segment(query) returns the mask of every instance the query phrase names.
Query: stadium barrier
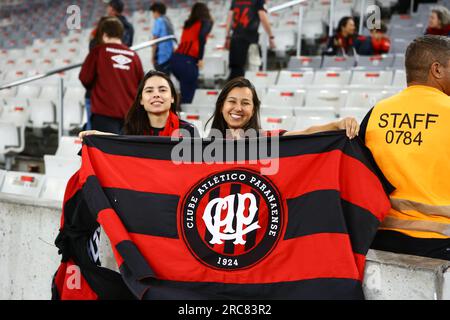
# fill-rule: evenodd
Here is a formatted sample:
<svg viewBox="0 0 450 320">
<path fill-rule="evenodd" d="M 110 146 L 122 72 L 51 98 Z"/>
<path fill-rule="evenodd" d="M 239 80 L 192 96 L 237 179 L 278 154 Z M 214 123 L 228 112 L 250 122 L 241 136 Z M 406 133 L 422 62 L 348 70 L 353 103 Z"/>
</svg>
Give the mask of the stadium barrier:
<svg viewBox="0 0 450 320">
<path fill-rule="evenodd" d="M 58 249 L 53 245 L 58 231 L 61 213 L 61 202 L 41 199 L 30 199 L 22 197 L 0 194 L 0 299 L 37 299 L 45 300 L 51 298 L 51 279 L 59 264 L 61 258 L 58 254 Z M 370 250 L 367 256 L 366 273 L 364 283 L 364 290 L 367 299 L 374 300 L 397 299 L 439 299 L 450 299 L 450 261 L 446 261 Z M 110 246 L 106 236 L 101 234 L 100 256 L 103 266 L 117 270 Z"/>
</svg>

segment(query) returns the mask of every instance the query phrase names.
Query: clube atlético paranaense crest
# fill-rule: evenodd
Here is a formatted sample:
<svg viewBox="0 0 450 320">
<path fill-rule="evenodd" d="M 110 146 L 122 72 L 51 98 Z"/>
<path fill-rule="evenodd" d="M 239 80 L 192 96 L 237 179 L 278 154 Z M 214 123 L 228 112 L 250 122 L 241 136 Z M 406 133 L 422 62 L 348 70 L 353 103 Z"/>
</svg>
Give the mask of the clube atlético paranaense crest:
<svg viewBox="0 0 450 320">
<path fill-rule="evenodd" d="M 180 208 L 181 228 L 184 240 L 190 251 L 199 261 L 213 268 L 227 270 L 237 270 L 250 267 L 263 260 L 269 254 L 276 244 L 282 233 L 284 222 L 284 210 L 280 195 L 274 184 L 265 176 L 247 169 L 234 169 L 215 173 L 199 181 L 186 195 Z"/>
</svg>

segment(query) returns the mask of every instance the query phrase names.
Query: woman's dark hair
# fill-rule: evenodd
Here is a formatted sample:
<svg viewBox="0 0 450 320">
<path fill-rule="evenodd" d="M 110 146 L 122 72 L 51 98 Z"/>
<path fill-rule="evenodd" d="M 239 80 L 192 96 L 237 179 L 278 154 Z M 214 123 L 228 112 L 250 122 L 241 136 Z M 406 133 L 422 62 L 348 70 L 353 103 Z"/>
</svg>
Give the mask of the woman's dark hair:
<svg viewBox="0 0 450 320">
<path fill-rule="evenodd" d="M 242 77 L 238 77 L 233 79 L 226 83 L 219 96 L 216 102 L 215 110 L 213 116 L 206 122 L 208 123 L 212 120 L 212 124 L 211 129 L 215 129 L 220 131 L 225 138 L 226 134 L 226 130 L 229 128 L 223 116 L 222 111 L 225 101 L 229 93 L 235 88 L 248 88 L 252 91 L 254 109 L 253 115 L 247 123 L 243 129 L 245 130 L 252 129 L 258 131 L 261 129 L 260 122 L 260 106 L 261 102 L 258 98 L 256 90 L 252 83 L 247 79 Z"/>
<path fill-rule="evenodd" d="M 109 16 L 104 16 L 99 19 L 99 20 L 96 27 L 95 35 L 93 39 L 92 46 L 97 46 L 95 45 L 103 44 L 102 24 L 105 23 L 103 22 L 109 18 Z"/>
<path fill-rule="evenodd" d="M 353 20 L 353 17 L 349 16 L 346 16 L 341 18 L 338 24 L 336 31 L 337 34 L 342 32 L 342 29 L 345 28 L 345 27 L 350 20 Z"/>
<path fill-rule="evenodd" d="M 165 15 L 166 13 L 167 8 L 165 4 L 161 2 L 154 2 L 149 8 L 151 12 L 157 12 L 162 15 Z"/>
<path fill-rule="evenodd" d="M 156 77 L 160 77 L 164 79 L 168 82 L 170 89 L 174 102 L 171 104 L 170 111 L 176 114 L 178 110 L 179 106 L 179 98 L 173 83 L 168 75 L 164 73 L 157 71 L 151 70 L 145 75 L 143 79 L 140 83 L 138 89 L 136 97 L 132 105 L 127 114 L 124 125 L 124 134 L 129 135 L 143 135 L 151 131 L 151 128 L 147 113 L 142 104 L 141 105 L 142 93 L 146 82 L 149 78 Z"/>
<path fill-rule="evenodd" d="M 184 26 L 184 28 L 188 28 L 198 21 L 205 20 L 212 21 L 212 16 L 211 18 L 210 12 L 206 4 L 205 4 L 201 2 L 198 2 L 193 5 L 189 18 L 185 21 Z"/>
</svg>

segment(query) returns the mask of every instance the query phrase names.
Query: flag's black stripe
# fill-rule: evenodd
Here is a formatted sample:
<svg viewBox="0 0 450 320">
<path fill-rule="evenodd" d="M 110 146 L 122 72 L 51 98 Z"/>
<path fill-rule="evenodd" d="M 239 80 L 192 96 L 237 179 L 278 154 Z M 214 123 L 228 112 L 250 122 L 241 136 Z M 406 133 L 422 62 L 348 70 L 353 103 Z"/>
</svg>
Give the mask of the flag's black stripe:
<svg viewBox="0 0 450 320">
<path fill-rule="evenodd" d="M 86 181 L 83 187 L 83 196 L 89 208 L 89 211 L 94 215 L 95 219 L 97 219 L 99 212 L 105 209 L 111 209 L 111 204 L 109 200 L 104 193 L 99 181 L 96 176 L 89 176 Z"/>
<path fill-rule="evenodd" d="M 259 284 L 234 284 L 207 282 L 185 282 L 161 280 L 153 278 L 142 281 L 136 281 L 134 275 L 123 265 L 120 269 L 125 281 L 133 292 L 138 293 L 138 297 L 148 300 L 233 300 L 267 300 L 288 299 L 337 300 L 364 299 L 361 282 L 353 279 L 324 278 L 287 282 L 283 282 Z"/>
<path fill-rule="evenodd" d="M 209 197 L 209 201 L 211 201 L 216 198 L 220 197 L 220 187 L 217 187 L 210 192 Z M 208 229 L 205 226 L 205 241 L 209 247 L 210 246 L 211 248 L 215 246 L 209 242 L 212 240 L 212 236 Z M 213 212 L 216 210 L 216 206 L 215 205 L 212 209 L 212 213 Z"/>
<path fill-rule="evenodd" d="M 215 161 L 224 161 L 230 159 L 235 161 L 242 160 L 252 160 L 285 157 L 307 154 L 319 153 L 334 150 L 344 150 L 347 143 L 350 143 L 343 133 L 339 132 L 328 132 L 311 135 L 291 136 L 281 137 L 274 139 L 269 138 L 232 140 L 215 140 L 203 139 L 202 144 L 203 150 L 212 143 L 228 146 L 223 148 L 223 153 L 216 153 L 208 152 L 208 156 L 212 156 Z M 95 147 L 103 152 L 110 154 L 148 158 L 163 160 L 172 160 L 172 151 L 179 150 L 180 144 L 177 148 L 178 140 L 171 141 L 171 137 L 149 136 L 96 136 L 88 136 L 84 138 L 84 143 L 91 147 Z M 258 141 L 261 143 L 267 141 L 269 144 L 266 152 L 250 152 Z M 283 143 L 276 150 L 279 154 L 270 154 L 272 141 L 279 140 Z M 196 160 L 199 155 L 194 154 L 196 150 L 193 146 L 186 151 L 191 151 L 192 157 L 186 157 L 191 160 Z M 199 142 L 201 139 L 183 139 L 186 146 Z M 152 148 L 148 148 L 148 143 L 152 143 Z M 297 142 L 301 139 L 301 143 Z"/>
<path fill-rule="evenodd" d="M 153 271 L 134 243 L 131 241 L 126 240 L 121 242 L 116 245 L 116 248 L 121 257 L 123 258 L 124 262 L 131 271 L 134 277 L 138 280 L 145 279 L 150 277 L 154 277 L 155 275 Z"/>
<path fill-rule="evenodd" d="M 73 196 L 64 203 L 64 227 L 68 225 L 67 231 L 71 231 L 74 224 L 75 225 L 82 225 L 85 229 L 92 230 L 90 234 L 93 234 L 98 227 L 98 224 L 96 220 L 96 215 L 91 214 L 88 206 L 83 195 L 83 190 L 79 189 Z M 87 213 L 89 214 L 73 214 L 78 212 Z"/>
<path fill-rule="evenodd" d="M 349 234 L 354 253 L 366 254 L 379 225 L 378 219 L 367 210 L 340 198 L 339 192 L 335 190 L 321 190 L 308 193 L 296 198 L 287 200 L 288 210 L 288 223 L 284 239 L 285 240 L 308 235 L 320 233 L 340 233 Z"/>
<path fill-rule="evenodd" d="M 179 200 L 179 196 L 164 194 L 158 194 L 134 191 L 130 190 L 113 188 L 105 188 L 104 191 L 113 207 L 122 221 L 128 232 L 156 236 L 171 238 L 178 238 L 177 223 L 177 207 Z"/>
<path fill-rule="evenodd" d="M 246 238 L 245 251 L 247 251 L 253 247 L 255 245 L 257 233 L 259 230 L 257 229 L 247 234 Z M 255 196 L 257 204 L 260 209 L 261 203 L 260 195 L 254 190 L 252 190 L 252 194 Z M 252 222 L 253 223 L 257 221 L 258 221 L 259 215 L 259 210 L 256 213 L 254 218 Z"/>
<path fill-rule="evenodd" d="M 234 252 L 235 245 L 233 243 L 234 240 L 226 240 L 224 244 L 224 253 L 227 254 L 233 254 Z M 236 195 L 234 203 L 234 211 L 235 209 L 232 225 L 234 230 L 236 231 L 236 211 L 238 204 L 238 198 Z M 232 184 L 231 186 L 230 195 L 240 193 L 241 189 L 241 185 L 239 184 Z"/>
<path fill-rule="evenodd" d="M 335 190 L 318 190 L 287 201 L 288 209 L 288 223 L 284 239 L 288 239 L 320 233 L 339 233 L 350 234 L 353 248 L 356 253 L 366 254 L 375 233 L 379 225 L 378 219 L 367 210 L 340 198 L 339 192 Z M 123 189 L 105 188 L 106 193 L 112 206 L 116 211 L 128 232 L 170 238 L 178 238 L 177 225 L 177 207 L 179 199 L 177 196 L 133 191 Z M 249 242 L 248 246 L 251 245 L 253 235 L 249 234 L 247 238 Z"/>
<path fill-rule="evenodd" d="M 322 132 L 310 135 L 284 136 L 273 138 L 248 139 L 234 140 L 215 140 L 222 145 L 229 144 L 222 148 L 224 152 L 215 152 L 213 156 L 211 151 L 200 155 L 194 145 L 202 139 L 184 139 L 185 143 L 179 146 L 177 140 L 171 141 L 171 137 L 127 136 L 106 136 L 92 135 L 84 138 L 84 143 L 109 154 L 164 160 L 174 160 L 173 155 L 180 152 L 181 146 L 188 147 L 183 149 L 190 155 L 181 158 L 196 162 L 204 160 L 212 161 L 212 159 L 203 159 L 203 155 L 212 157 L 215 162 L 267 159 L 272 159 L 327 152 L 335 150 L 339 150 L 347 155 L 359 160 L 369 169 L 379 176 L 387 193 L 391 193 L 394 189 L 384 177 L 373 159 L 371 154 L 359 138 L 349 140 L 345 135 L 345 131 Z M 212 143 L 212 139 L 203 139 L 202 144 L 202 150 Z M 274 148 L 275 153 L 271 154 L 273 141 L 280 141 L 279 147 Z M 267 140 L 268 144 L 261 153 L 261 144 Z M 148 148 L 148 143 L 152 143 L 152 147 Z M 255 149 L 258 152 L 250 152 Z"/>
</svg>

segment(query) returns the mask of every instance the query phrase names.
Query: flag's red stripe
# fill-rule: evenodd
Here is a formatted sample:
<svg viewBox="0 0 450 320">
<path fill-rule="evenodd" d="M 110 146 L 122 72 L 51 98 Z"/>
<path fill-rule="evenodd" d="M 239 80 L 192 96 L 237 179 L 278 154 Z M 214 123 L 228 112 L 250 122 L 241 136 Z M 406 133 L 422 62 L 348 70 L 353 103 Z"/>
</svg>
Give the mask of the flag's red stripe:
<svg viewBox="0 0 450 320">
<path fill-rule="evenodd" d="M 166 280 L 198 282 L 253 283 L 267 283 L 302 280 L 320 278 L 337 278 L 360 279 L 360 274 L 351 248 L 351 244 L 347 235 L 335 233 L 331 234 L 323 233 L 287 240 L 281 240 L 270 255 L 258 264 L 248 269 L 236 271 L 223 271 L 203 266 L 189 251 L 184 243 L 180 240 L 134 234 L 130 235 L 145 258 L 150 264 L 158 278 Z M 157 263 L 153 263 L 157 257 L 172 257 L 168 259 L 158 259 Z"/>
<path fill-rule="evenodd" d="M 55 279 L 55 283 L 57 287 L 60 300 L 97 300 L 98 298 L 97 294 L 94 292 L 82 274 L 77 274 L 77 272 L 81 271 L 77 265 L 76 266 L 71 258 L 68 262 L 62 262 L 57 272 Z"/>
<path fill-rule="evenodd" d="M 97 220 L 102 226 L 109 239 L 112 248 L 115 249 L 117 244 L 123 241 L 130 240 L 128 232 L 124 227 L 121 220 L 113 209 L 104 209 L 98 213 L 98 217 Z M 121 265 L 123 260 L 116 250 L 113 251 L 118 265 Z"/>
<path fill-rule="evenodd" d="M 363 281 L 364 276 L 366 259 L 365 255 L 354 253 L 355 259 L 356 264 L 359 271 L 360 276 L 359 280 Z"/>
</svg>

